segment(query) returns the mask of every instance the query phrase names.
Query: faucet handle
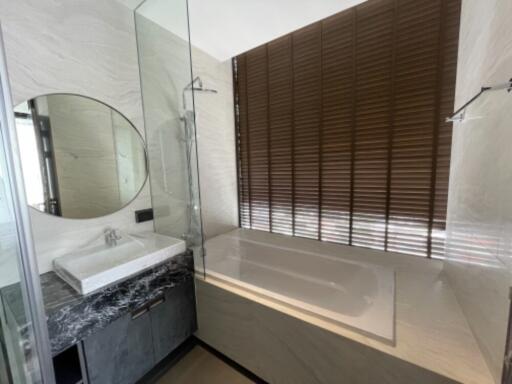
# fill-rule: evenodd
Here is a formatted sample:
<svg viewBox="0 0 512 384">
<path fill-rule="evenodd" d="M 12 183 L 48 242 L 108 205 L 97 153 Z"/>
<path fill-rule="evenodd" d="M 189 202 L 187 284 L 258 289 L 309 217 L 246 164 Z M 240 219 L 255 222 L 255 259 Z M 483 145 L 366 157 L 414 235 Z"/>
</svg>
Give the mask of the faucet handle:
<svg viewBox="0 0 512 384">
<path fill-rule="evenodd" d="M 113 229 L 112 231 L 112 235 L 114 239 L 119 240 L 120 240 L 122 236 L 121 235 L 119 230 L 117 229 Z"/>
<path fill-rule="evenodd" d="M 113 246 L 117 245 L 117 240 L 121 240 L 122 236 L 120 235 L 119 230 L 108 227 L 104 229 L 104 233 L 105 243 L 109 246 Z"/>
</svg>

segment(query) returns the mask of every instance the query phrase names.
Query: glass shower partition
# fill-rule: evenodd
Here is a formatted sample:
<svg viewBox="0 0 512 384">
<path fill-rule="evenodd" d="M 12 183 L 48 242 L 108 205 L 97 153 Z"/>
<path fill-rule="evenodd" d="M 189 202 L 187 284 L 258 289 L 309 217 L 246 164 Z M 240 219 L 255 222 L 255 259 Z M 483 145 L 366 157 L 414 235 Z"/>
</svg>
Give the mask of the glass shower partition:
<svg viewBox="0 0 512 384">
<path fill-rule="evenodd" d="M 155 230 L 158 233 L 186 240 L 188 248 L 193 250 L 196 274 L 204 276 L 204 255 L 196 139 L 195 111 L 193 89 L 195 84 L 193 80 L 189 31 L 187 0 L 146 0 L 135 10 L 135 16 L 143 105 L 150 173 L 151 190 Z"/>
<path fill-rule="evenodd" d="M 54 383 L 53 367 L 51 359 L 47 327 L 33 246 L 23 183 L 21 176 L 21 166 L 17 160 L 18 149 L 14 129 L 14 117 L 8 84 L 8 79 L 0 25 L 0 383 L 19 384 Z"/>
</svg>

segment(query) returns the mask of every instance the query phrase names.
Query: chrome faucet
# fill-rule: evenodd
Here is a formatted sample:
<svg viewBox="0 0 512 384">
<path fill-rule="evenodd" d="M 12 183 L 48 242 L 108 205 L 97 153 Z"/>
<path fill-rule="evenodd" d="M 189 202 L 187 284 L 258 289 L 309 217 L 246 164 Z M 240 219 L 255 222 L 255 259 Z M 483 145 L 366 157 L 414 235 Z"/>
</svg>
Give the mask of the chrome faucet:
<svg viewBox="0 0 512 384">
<path fill-rule="evenodd" d="M 110 247 L 113 247 L 117 245 L 117 241 L 121 239 L 121 235 L 120 235 L 118 230 L 116 229 L 108 228 L 104 230 L 105 243 Z"/>
</svg>

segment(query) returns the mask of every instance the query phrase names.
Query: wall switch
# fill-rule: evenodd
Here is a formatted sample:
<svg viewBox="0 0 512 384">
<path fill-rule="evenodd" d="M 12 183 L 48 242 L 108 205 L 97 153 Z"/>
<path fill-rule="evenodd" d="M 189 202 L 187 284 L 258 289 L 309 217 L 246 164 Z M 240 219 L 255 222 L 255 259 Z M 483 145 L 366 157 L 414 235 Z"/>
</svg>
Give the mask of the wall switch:
<svg viewBox="0 0 512 384">
<path fill-rule="evenodd" d="M 153 220 L 155 218 L 154 217 L 153 209 L 151 208 L 148 209 L 147 209 L 135 211 L 135 219 L 136 223 L 140 223 Z"/>
</svg>

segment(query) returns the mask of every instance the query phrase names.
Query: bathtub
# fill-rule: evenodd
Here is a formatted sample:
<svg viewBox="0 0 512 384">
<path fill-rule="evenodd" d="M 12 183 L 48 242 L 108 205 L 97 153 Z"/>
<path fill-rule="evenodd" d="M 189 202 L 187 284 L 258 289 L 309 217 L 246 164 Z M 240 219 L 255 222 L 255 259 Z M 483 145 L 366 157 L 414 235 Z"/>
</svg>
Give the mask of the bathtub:
<svg viewBox="0 0 512 384">
<path fill-rule="evenodd" d="M 344 259 L 341 253 L 338 258 L 330 255 L 302 250 L 294 237 L 272 235 L 274 240 L 271 244 L 262 241 L 254 230 L 239 229 L 229 233 L 212 238 L 205 243 L 206 255 L 206 279 L 215 279 L 238 288 L 244 289 L 292 308 L 376 338 L 383 339 L 390 342 L 394 342 L 394 306 L 395 274 L 392 268 Z M 351 247 L 341 247 L 349 252 Z"/>
</svg>

